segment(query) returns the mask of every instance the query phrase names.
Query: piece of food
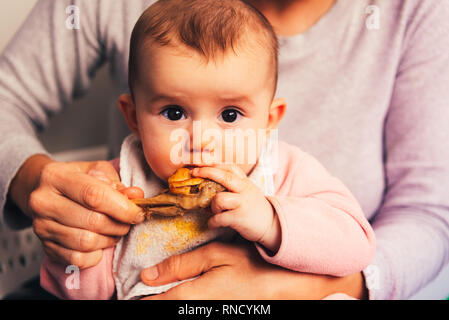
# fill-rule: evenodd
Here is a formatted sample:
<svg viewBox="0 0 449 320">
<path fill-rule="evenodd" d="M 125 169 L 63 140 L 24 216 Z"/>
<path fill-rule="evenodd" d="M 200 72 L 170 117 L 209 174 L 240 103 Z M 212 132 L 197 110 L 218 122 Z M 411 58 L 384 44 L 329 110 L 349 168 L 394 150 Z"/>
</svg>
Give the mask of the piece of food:
<svg viewBox="0 0 449 320">
<path fill-rule="evenodd" d="M 168 179 L 169 191 L 174 194 L 190 195 L 198 192 L 198 185 L 205 180 L 201 178 L 192 178 L 190 170 L 186 168 L 180 168 Z"/>
<path fill-rule="evenodd" d="M 188 212 L 200 211 L 210 206 L 211 201 L 217 193 L 226 190 L 223 186 L 211 180 L 199 178 L 192 178 L 189 168 L 180 168 L 168 180 L 169 186 L 169 190 L 165 190 L 159 195 L 150 198 L 132 199 L 133 202 L 144 210 L 148 219 L 153 214 L 168 216 L 172 216 L 183 215 Z"/>
</svg>

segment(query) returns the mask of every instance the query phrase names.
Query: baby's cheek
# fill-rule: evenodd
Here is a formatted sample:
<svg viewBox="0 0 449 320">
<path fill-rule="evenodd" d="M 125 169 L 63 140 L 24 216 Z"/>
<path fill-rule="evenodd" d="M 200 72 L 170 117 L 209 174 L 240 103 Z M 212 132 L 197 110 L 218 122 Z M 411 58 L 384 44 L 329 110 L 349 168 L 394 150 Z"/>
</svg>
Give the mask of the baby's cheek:
<svg viewBox="0 0 449 320">
<path fill-rule="evenodd" d="M 152 153 L 145 158 L 147 158 L 147 162 L 154 173 L 161 179 L 165 181 L 172 175 L 175 170 L 176 170 L 177 166 L 174 166 L 170 160 L 170 159 L 169 155 L 168 157 L 164 154 L 161 152 L 154 152 L 156 153 Z"/>
<path fill-rule="evenodd" d="M 255 148 L 252 142 L 249 146 L 247 141 L 243 142 L 231 144 L 223 145 L 223 160 L 228 163 L 231 162 L 236 165 L 240 166 L 243 169 L 251 166 L 257 163 L 258 155 L 258 151 L 256 147 Z"/>
<path fill-rule="evenodd" d="M 158 143 L 158 141 L 150 141 L 152 142 L 143 143 L 143 149 L 147 164 L 148 164 L 151 169 L 160 179 L 167 180 L 170 175 L 175 171 L 177 167 L 173 165 L 170 159 L 170 146 L 166 143 Z"/>
</svg>

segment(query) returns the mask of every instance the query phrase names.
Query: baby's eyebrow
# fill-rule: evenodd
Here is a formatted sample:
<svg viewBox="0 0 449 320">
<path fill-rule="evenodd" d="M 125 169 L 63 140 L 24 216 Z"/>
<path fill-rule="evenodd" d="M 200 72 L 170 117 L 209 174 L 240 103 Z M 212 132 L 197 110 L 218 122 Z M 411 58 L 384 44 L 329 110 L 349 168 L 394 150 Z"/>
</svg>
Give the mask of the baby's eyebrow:
<svg viewBox="0 0 449 320">
<path fill-rule="evenodd" d="M 253 101 L 248 97 L 244 95 L 240 95 L 242 96 L 226 97 L 219 97 L 219 99 L 222 103 L 230 105 L 237 104 L 242 104 L 242 103 L 246 105 L 251 106 L 253 105 Z"/>
<path fill-rule="evenodd" d="M 253 106 L 254 104 L 253 102 L 248 96 L 244 95 L 239 95 L 237 96 L 218 96 L 217 99 L 221 104 L 226 105 L 238 105 L 243 104 L 249 106 Z M 155 94 L 150 100 L 151 104 L 160 101 L 169 101 L 173 103 L 177 103 L 182 104 L 185 97 L 183 96 L 176 96 L 178 95 L 173 96 L 165 94 Z"/>
<path fill-rule="evenodd" d="M 183 96 L 172 96 L 164 94 L 155 94 L 150 100 L 151 103 L 154 103 L 160 101 L 168 101 L 177 103 L 181 103 L 183 99 Z"/>
</svg>

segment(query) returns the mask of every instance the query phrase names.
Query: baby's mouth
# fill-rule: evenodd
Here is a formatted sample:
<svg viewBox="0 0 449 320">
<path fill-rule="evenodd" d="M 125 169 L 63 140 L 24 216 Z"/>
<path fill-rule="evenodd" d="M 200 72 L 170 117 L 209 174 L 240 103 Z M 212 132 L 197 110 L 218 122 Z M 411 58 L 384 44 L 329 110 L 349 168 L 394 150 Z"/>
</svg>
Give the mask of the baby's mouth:
<svg viewBox="0 0 449 320">
<path fill-rule="evenodd" d="M 202 167 L 211 166 L 211 164 L 190 164 L 188 165 L 184 165 L 184 168 L 186 168 L 190 170 L 195 169 L 193 168 L 198 168 Z"/>
<path fill-rule="evenodd" d="M 192 177 L 189 169 L 185 167 L 177 170 L 173 175 L 168 178 L 169 189 L 162 192 L 162 193 L 151 198 L 137 199 L 132 200 L 135 204 L 142 208 L 148 218 L 153 214 L 157 214 L 165 216 L 171 216 L 182 215 L 187 212 L 198 212 L 210 206 L 212 199 L 216 193 L 224 191 L 224 187 L 217 183 L 206 179 Z"/>
</svg>

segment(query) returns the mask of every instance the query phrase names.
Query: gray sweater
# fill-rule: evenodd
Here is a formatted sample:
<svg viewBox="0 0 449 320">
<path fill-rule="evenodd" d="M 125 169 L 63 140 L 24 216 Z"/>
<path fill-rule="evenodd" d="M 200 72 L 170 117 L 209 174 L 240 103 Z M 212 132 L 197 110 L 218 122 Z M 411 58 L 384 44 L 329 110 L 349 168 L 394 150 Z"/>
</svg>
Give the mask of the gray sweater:
<svg viewBox="0 0 449 320">
<path fill-rule="evenodd" d="M 449 2 L 436 0 L 338 0 L 333 8 L 317 23 L 304 34 L 280 38 L 280 72 L 277 96 L 286 98 L 288 111 L 279 128 L 280 138 L 297 146 L 316 157 L 355 194 L 373 225 L 377 239 L 376 255 L 369 270 L 365 271 L 371 299 L 407 298 L 436 276 L 449 258 L 449 97 Z M 35 136 L 36 132 L 45 128 L 51 116 L 87 90 L 97 69 L 106 62 L 110 62 L 110 69 L 115 88 L 109 115 L 109 145 L 112 156 L 116 156 L 123 139 L 129 132 L 114 102 L 118 95 L 127 91 L 127 65 L 130 33 L 137 18 L 152 1 L 138 0 L 40 0 L 22 27 L 0 57 L 0 205 L 4 209 L 4 218 L 9 225 L 17 228 L 25 226 L 30 222 L 6 200 L 10 183 L 21 164 L 33 154 L 46 152 Z M 80 14 L 80 29 L 68 29 L 66 7 L 71 4 L 78 5 Z"/>
</svg>

